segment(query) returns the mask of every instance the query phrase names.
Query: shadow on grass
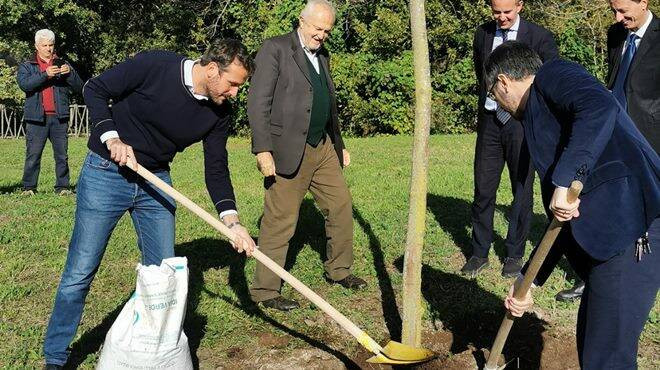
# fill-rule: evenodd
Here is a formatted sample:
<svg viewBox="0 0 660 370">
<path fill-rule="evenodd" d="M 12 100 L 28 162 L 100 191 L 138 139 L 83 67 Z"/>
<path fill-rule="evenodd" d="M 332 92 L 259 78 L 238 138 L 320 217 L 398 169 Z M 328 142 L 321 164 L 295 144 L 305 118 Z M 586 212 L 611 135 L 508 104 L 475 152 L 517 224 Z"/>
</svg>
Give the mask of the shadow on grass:
<svg viewBox="0 0 660 370">
<path fill-rule="evenodd" d="M 468 279 L 423 264 L 422 269 L 422 293 L 428 304 L 429 313 L 433 322 L 440 320 L 444 329 L 452 333 L 453 339 L 450 350 L 451 354 L 457 354 L 473 348 L 477 350 L 484 348 L 490 349 L 505 313 L 502 299 L 479 286 L 476 280 Z M 542 334 L 545 330 L 546 322 L 530 314 L 526 314 L 521 318 L 517 319 L 510 333 L 503 351 L 504 356 L 507 361 L 520 358 L 520 369 L 536 369 L 540 368 L 543 345 Z M 480 351 L 474 351 L 475 359 L 481 368 L 484 364 L 485 359 Z M 393 262 L 399 270 L 403 271 L 403 255 Z"/>
<path fill-rule="evenodd" d="M 203 292 L 214 298 L 221 299 L 244 311 L 247 315 L 265 322 L 292 336 L 300 339 L 312 346 L 333 355 L 341 361 L 349 368 L 359 368 L 351 359 L 320 341 L 298 332 L 278 322 L 269 316 L 250 300 L 247 281 L 244 271 L 246 259 L 245 255 L 236 253 L 226 241 L 209 238 L 204 238 L 187 243 L 180 244 L 175 247 L 176 256 L 184 256 L 188 258 L 189 268 L 188 308 L 184 324 L 184 330 L 188 337 L 194 368 L 199 370 L 199 359 L 196 354 L 206 331 L 207 317 L 197 310 L 201 296 Z M 120 305 L 107 315 L 99 325 L 83 334 L 81 338 L 72 345 L 72 352 L 66 368 L 75 369 L 82 364 L 89 355 L 97 352 L 103 343 L 106 334 L 130 296 L 128 296 Z M 228 283 L 238 298 L 238 302 L 205 289 L 204 272 L 210 269 L 224 269 L 229 268 L 229 279 Z"/>
<path fill-rule="evenodd" d="M 471 237 L 471 203 L 463 199 L 453 197 L 434 194 L 429 194 L 427 200 L 427 206 L 433 213 L 436 220 L 442 229 L 450 234 L 454 242 L 461 250 L 466 259 L 472 255 Z M 528 239 L 534 247 L 540 242 L 549 223 L 546 215 L 534 213 L 532 217 Z M 502 263 L 507 255 L 503 237 L 494 232 L 494 238 L 493 247 L 496 254 Z M 575 279 L 576 275 L 564 258 L 557 266 L 566 273 L 567 279 Z M 510 211 L 510 206 L 496 205 L 496 211 L 502 213 L 508 222 L 508 215 Z"/>
<path fill-rule="evenodd" d="M 380 242 L 373 231 L 370 224 L 364 218 L 359 210 L 354 207 L 353 212 L 354 217 L 367 236 L 369 241 L 369 247 L 373 256 L 376 275 L 381 293 L 381 305 L 383 312 L 385 322 L 392 340 L 401 341 L 402 320 L 397 305 L 394 290 L 390 276 L 386 268 L 385 259 Z"/>
<path fill-rule="evenodd" d="M 353 207 L 353 216 L 368 237 L 370 250 L 373 256 L 376 275 L 381 293 L 381 302 L 385 321 L 390 335 L 393 340 L 400 340 L 401 334 L 401 318 L 397 308 L 394 289 L 388 272 L 386 268 L 385 259 L 380 242 L 369 224 L 364 218 L 358 209 Z M 326 245 L 327 241 L 325 230 L 324 217 L 311 199 L 305 198 L 301 205 L 297 227 L 294 235 L 291 240 L 284 269 L 290 270 L 294 265 L 300 252 L 305 245 L 309 244 L 313 250 L 317 252 L 322 263 L 327 257 Z"/>
<path fill-rule="evenodd" d="M 10 194 L 22 189 L 22 184 L 20 183 L 16 183 L 12 184 L 0 186 L 0 194 Z"/>
<path fill-rule="evenodd" d="M 471 203 L 463 199 L 435 194 L 429 194 L 427 199 L 428 207 L 433 213 L 437 221 L 444 230 L 450 233 L 455 243 L 461 250 L 466 259 L 472 255 L 471 214 Z M 539 242 L 547 223 L 547 219 L 545 215 L 537 214 L 533 214 L 531 222 L 530 232 L 528 238 L 533 245 Z M 504 244 L 506 235 L 502 236 L 494 231 L 493 240 L 493 248 L 502 263 L 507 256 L 506 248 Z M 507 222 L 509 221 L 510 206 L 495 205 L 496 212 L 503 214 Z"/>
<path fill-rule="evenodd" d="M 357 366 L 351 359 L 320 341 L 288 327 L 272 318 L 258 306 L 251 301 L 245 271 L 246 255 L 236 253 L 227 242 L 208 238 L 204 238 L 187 243 L 181 244 L 176 247 L 176 254 L 188 257 L 190 269 L 187 318 L 184 323 L 184 329 L 189 338 L 189 342 L 195 368 L 199 368 L 199 359 L 195 356 L 204 335 L 207 322 L 207 317 L 197 311 L 202 292 L 214 298 L 221 299 L 239 309 L 252 318 L 263 321 L 284 332 L 334 356 L 344 363 L 349 368 L 357 368 Z M 206 288 L 203 275 L 206 270 L 228 268 L 228 283 L 238 298 L 238 301 L 211 291 Z"/>
<path fill-rule="evenodd" d="M 71 345 L 71 353 L 67 363 L 64 369 L 77 369 L 86 359 L 88 355 L 95 353 L 100 349 L 105 339 L 107 333 L 121 311 L 130 298 L 131 293 L 111 312 L 107 314 L 100 324 L 85 333 L 76 341 Z"/>
</svg>

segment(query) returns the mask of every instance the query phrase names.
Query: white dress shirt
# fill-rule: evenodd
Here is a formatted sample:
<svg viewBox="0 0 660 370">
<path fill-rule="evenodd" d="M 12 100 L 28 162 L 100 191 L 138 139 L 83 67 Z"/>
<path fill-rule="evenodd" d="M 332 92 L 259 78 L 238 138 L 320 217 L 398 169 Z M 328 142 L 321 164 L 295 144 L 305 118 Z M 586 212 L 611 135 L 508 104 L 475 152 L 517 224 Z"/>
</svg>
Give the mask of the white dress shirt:
<svg viewBox="0 0 660 370">
<path fill-rule="evenodd" d="M 516 21 L 511 28 L 507 31 L 507 40 L 509 41 L 516 40 L 521 18 L 518 14 Z M 493 46 L 491 50 L 492 51 L 503 43 L 503 30 L 497 24 L 496 33 L 493 42 Z M 491 111 L 496 111 L 498 106 L 495 101 L 486 97 L 486 100 L 484 106 L 486 110 Z"/>
<path fill-rule="evenodd" d="M 314 67 L 318 75 L 318 73 L 320 73 L 318 57 L 317 54 L 318 54 L 318 50 L 317 50 L 313 52 L 305 45 L 301 34 L 299 30 L 297 32 L 300 42 L 307 57 Z"/>
<path fill-rule="evenodd" d="M 635 40 L 635 44 L 636 48 L 639 48 L 640 43 L 653 18 L 653 13 L 649 10 L 647 10 L 647 18 L 645 22 L 638 30 L 634 32 L 630 31 L 628 33 L 628 37 L 626 40 L 622 49 L 622 55 L 624 54 L 626 49 L 627 49 L 628 43 L 628 39 L 632 33 L 636 34 L 637 38 Z"/>
</svg>

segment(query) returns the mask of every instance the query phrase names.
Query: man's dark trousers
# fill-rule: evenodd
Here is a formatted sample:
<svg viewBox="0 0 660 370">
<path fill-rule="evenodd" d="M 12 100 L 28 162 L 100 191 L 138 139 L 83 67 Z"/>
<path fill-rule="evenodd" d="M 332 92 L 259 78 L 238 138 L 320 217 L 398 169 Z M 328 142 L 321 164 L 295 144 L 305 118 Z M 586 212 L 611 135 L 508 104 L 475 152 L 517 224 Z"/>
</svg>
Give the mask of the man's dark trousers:
<svg viewBox="0 0 660 370">
<path fill-rule="evenodd" d="M 577 328 L 577 344 L 581 368 L 587 370 L 594 369 L 637 369 L 638 340 L 653 306 L 660 284 L 660 254 L 657 250 L 660 246 L 660 219 L 656 219 L 648 229 L 648 239 L 653 253 L 644 253 L 638 262 L 636 254 L 636 243 L 632 243 L 627 250 L 605 261 L 599 261 L 589 257 L 571 237 L 564 245 L 568 260 L 586 284 L 578 313 Z"/>
<path fill-rule="evenodd" d="M 474 167 L 474 200 L 472 206 L 472 222 L 473 228 L 472 239 L 473 255 L 482 258 L 487 257 L 493 238 L 493 221 L 497 189 L 501 180 L 501 176 L 505 163 L 508 169 L 512 189 L 513 199 L 509 216 L 509 225 L 505 244 L 508 258 L 521 258 L 524 254 L 525 241 L 530 228 L 532 209 L 532 202 L 534 173 L 527 148 L 524 139 L 524 131 L 520 122 L 512 118 L 505 124 L 500 123 L 497 119 L 494 112 L 482 111 L 478 128 Z"/>
<path fill-rule="evenodd" d="M 66 189 L 70 186 L 68 159 L 68 139 L 67 135 L 68 127 L 68 118 L 60 119 L 55 115 L 46 115 L 45 122 L 38 122 L 26 121 L 25 127 L 26 141 L 26 155 L 23 178 L 22 180 L 24 189 L 36 189 L 37 187 L 42 155 L 47 139 L 51 142 L 54 154 L 56 178 L 55 189 Z"/>
</svg>

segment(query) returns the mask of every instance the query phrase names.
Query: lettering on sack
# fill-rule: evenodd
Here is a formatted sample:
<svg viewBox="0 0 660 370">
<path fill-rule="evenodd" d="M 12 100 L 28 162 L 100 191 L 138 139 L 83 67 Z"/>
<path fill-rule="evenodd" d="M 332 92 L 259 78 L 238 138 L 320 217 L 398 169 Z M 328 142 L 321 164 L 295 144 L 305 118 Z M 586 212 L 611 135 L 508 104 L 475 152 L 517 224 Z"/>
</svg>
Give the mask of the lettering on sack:
<svg viewBox="0 0 660 370">
<path fill-rule="evenodd" d="M 177 299 L 175 298 L 169 301 L 152 304 L 145 304 L 146 309 L 151 311 L 156 310 L 161 310 L 168 309 L 176 305 L 177 303 Z"/>
<path fill-rule="evenodd" d="M 118 365 L 119 365 L 125 368 L 134 369 L 162 369 L 171 368 L 177 365 L 175 364 L 177 363 L 170 363 L 163 365 L 159 366 L 141 365 L 133 365 L 123 361 L 118 361 Z"/>
</svg>

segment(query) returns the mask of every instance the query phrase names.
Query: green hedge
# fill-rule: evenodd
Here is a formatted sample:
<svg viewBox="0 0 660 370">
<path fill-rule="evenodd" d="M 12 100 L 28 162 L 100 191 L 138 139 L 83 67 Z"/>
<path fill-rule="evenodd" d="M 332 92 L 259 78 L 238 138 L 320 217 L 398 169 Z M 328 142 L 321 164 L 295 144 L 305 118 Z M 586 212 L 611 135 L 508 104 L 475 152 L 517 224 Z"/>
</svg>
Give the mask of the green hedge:
<svg viewBox="0 0 660 370">
<path fill-rule="evenodd" d="M 241 38 L 251 51 L 256 51 L 264 39 L 292 30 L 305 0 L 283 0 L 155 1 L 130 0 L 126 1 L 17 0 L 0 2 L 0 58 L 9 56 L 7 61 L 24 59 L 32 55 L 34 30 L 45 27 L 56 31 L 59 54 L 70 61 L 83 77 L 90 77 L 143 49 L 165 48 L 196 57 L 202 52 L 211 37 L 226 36 Z M 414 104 L 414 85 L 407 2 L 398 0 L 337 0 L 338 20 L 327 46 L 332 52 L 331 67 L 337 90 L 340 119 L 345 133 L 357 136 L 384 134 L 410 134 L 413 130 Z M 474 130 L 476 102 L 475 76 L 471 58 L 471 45 L 475 28 L 491 16 L 486 0 L 428 0 L 426 4 L 429 42 L 434 90 L 432 132 L 437 133 L 460 133 Z M 562 56 L 582 64 L 600 79 L 604 79 L 606 70 L 605 49 L 606 28 L 613 22 L 608 1 L 567 0 L 563 1 L 525 1 L 523 16 L 548 28 L 555 34 Z M 24 96 L 15 83 L 15 66 L 0 60 L 0 104 L 20 105 Z M 234 132 L 240 135 L 250 134 L 245 110 L 246 88 L 236 100 L 237 114 Z"/>
</svg>

